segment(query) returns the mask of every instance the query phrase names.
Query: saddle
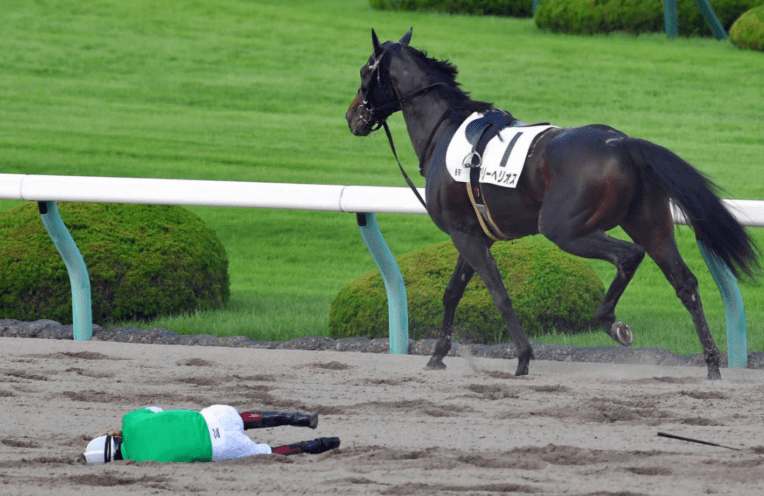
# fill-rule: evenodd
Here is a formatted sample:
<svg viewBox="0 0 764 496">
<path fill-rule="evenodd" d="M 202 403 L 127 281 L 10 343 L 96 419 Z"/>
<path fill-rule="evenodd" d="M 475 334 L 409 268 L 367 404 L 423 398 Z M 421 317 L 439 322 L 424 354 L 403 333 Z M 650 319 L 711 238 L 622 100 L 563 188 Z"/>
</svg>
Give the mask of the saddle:
<svg viewBox="0 0 764 496">
<path fill-rule="evenodd" d="M 465 166 L 472 167 L 480 167 L 482 160 L 482 155 L 488 142 L 500 132 L 503 128 L 508 127 L 517 121 L 510 113 L 496 109 L 484 113 L 482 117 L 474 120 L 468 124 L 465 130 L 466 139 L 473 145 L 472 153 L 465 159 Z"/>
<path fill-rule="evenodd" d="M 471 153 L 465 157 L 463 166 L 470 169 L 470 181 L 466 183 L 469 197 L 474 208 L 481 226 L 486 235 L 493 240 L 506 240 L 512 239 L 501 231 L 493 220 L 483 198 L 482 186 L 480 182 L 482 159 L 487 144 L 495 137 L 502 141 L 500 131 L 507 127 L 514 127 L 537 126 L 548 123 L 540 123 L 529 125 L 515 119 L 510 113 L 499 109 L 495 109 L 485 113 L 482 117 L 475 119 L 466 126 L 465 133 L 467 141 L 473 145 Z M 519 135 L 515 136 L 508 145 L 505 158 L 509 155 Z"/>
</svg>

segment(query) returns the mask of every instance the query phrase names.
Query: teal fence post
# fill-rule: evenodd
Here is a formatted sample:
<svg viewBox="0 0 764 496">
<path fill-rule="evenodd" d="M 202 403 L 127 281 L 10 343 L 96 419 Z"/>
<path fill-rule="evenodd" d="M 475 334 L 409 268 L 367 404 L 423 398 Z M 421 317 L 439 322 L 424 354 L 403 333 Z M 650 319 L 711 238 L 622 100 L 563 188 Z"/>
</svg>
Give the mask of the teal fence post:
<svg viewBox="0 0 764 496">
<path fill-rule="evenodd" d="M 721 40 L 727 39 L 727 34 L 724 28 L 715 14 L 708 0 L 695 0 L 697 6 L 716 39 Z M 676 0 L 663 0 L 664 8 L 664 23 L 666 34 L 672 38 L 678 36 L 677 11 Z"/>
<path fill-rule="evenodd" d="M 82 256 L 61 218 L 55 202 L 50 201 L 46 202 L 39 201 L 38 205 L 42 220 L 47 230 L 66 266 L 70 281 L 72 296 L 73 326 L 74 340 L 90 340 L 92 336 L 92 321 L 91 290 L 88 271 Z"/>
<path fill-rule="evenodd" d="M 676 0 L 663 0 L 664 8 L 664 24 L 666 35 L 672 38 L 677 37 L 678 33 L 677 14 L 677 9 Z"/>
<path fill-rule="evenodd" d="M 695 0 L 698 7 L 706 22 L 711 29 L 714 35 L 717 40 L 723 40 L 727 39 L 727 34 L 715 13 L 708 0 Z"/>
<path fill-rule="evenodd" d="M 724 307 L 726 323 L 728 352 L 728 367 L 733 368 L 747 368 L 748 360 L 746 318 L 742 296 L 735 277 L 727 265 L 714 255 L 708 252 L 700 241 L 698 241 L 700 251 L 720 291 Z"/>
<path fill-rule="evenodd" d="M 391 354 L 408 354 L 408 316 L 406 288 L 400 270 L 394 257 L 379 230 L 374 213 L 356 213 L 357 221 L 362 237 L 374 260 L 382 276 L 387 293 L 389 317 L 389 341 Z"/>
<path fill-rule="evenodd" d="M 532 0 L 532 13 L 535 15 L 537 11 L 539 3 L 539 0 Z"/>
</svg>

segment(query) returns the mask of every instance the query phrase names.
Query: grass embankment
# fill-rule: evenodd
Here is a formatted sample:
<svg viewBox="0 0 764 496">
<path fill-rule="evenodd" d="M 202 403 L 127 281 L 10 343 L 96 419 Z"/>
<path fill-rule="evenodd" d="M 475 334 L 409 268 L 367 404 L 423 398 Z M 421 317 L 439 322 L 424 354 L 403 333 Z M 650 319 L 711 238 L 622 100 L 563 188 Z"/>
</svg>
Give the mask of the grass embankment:
<svg viewBox="0 0 764 496">
<path fill-rule="evenodd" d="M 343 115 L 359 84 L 358 72 L 371 51 L 369 29 L 374 26 L 383 39 L 396 39 L 414 25 L 413 45 L 459 66 L 462 85 L 476 98 L 491 101 L 526 121 L 550 121 L 562 127 L 605 122 L 627 133 L 668 147 L 717 180 L 731 198 L 764 199 L 764 183 L 759 172 L 764 154 L 764 105 L 759 84 L 764 62 L 758 54 L 736 50 L 728 44 L 706 39 L 665 39 L 663 35 L 571 37 L 539 32 L 529 20 L 372 11 L 364 0 L 283 1 L 201 0 L 197 2 L 132 0 L 64 1 L 44 4 L 15 1 L 5 2 L 0 34 L 0 169 L 7 173 L 83 175 L 404 186 L 383 135 L 362 139 L 349 134 Z M 218 234 L 230 257 L 232 303 L 227 310 L 161 320 L 146 325 L 167 327 L 177 332 L 251 336 L 261 340 L 325 334 L 331 302 L 342 286 L 375 267 L 361 240 L 352 214 L 192 207 Z M 658 346 L 687 354 L 701 351 L 690 318 L 655 265 L 647 259 L 620 302 L 617 315 L 635 328 L 637 346 Z M 378 223 L 396 256 L 447 239 L 425 216 L 380 215 Z M 680 250 L 700 280 L 702 295 L 717 342 L 725 348 L 723 311 L 718 293 L 687 228 L 679 234 Z M 764 350 L 764 289 L 744 285 L 751 350 Z M 415 173 L 415 161 L 399 114 L 390 119 L 404 163 Z M 544 341 L 582 345 L 611 345 L 603 332 L 578 337 L 556 336 Z M 615 272 L 606 263 L 592 262 L 607 285 Z M 755 237 L 764 246 L 764 234 L 754 230 Z M 0 209 L 10 208 L 12 202 L 0 202 Z"/>
</svg>

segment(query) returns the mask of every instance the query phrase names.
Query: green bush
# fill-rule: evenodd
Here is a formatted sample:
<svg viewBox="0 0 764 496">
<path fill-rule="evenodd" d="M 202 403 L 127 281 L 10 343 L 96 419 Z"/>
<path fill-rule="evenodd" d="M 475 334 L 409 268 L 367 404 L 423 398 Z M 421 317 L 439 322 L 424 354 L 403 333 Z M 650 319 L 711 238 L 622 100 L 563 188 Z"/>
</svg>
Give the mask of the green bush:
<svg viewBox="0 0 764 496">
<path fill-rule="evenodd" d="M 554 32 L 577 34 L 593 34 L 604 30 L 604 11 L 596 5 L 594 0 L 542 0 L 535 19 L 538 28 L 548 29 Z"/>
<path fill-rule="evenodd" d="M 580 34 L 606 33 L 620 31 L 636 34 L 647 32 L 661 32 L 665 30 L 663 0 L 541 0 L 535 20 L 539 28 L 563 33 Z M 677 0 L 678 33 L 683 36 L 711 36 L 712 33 L 694 0 Z M 763 0 L 710 0 L 711 5 L 724 28 L 728 31 L 737 18 L 748 9 L 761 4 Z"/>
<path fill-rule="evenodd" d="M 149 319 L 160 316 L 204 309 L 222 308 L 229 300 L 228 262 L 224 248 L 215 235 L 196 215 L 180 207 L 112 204 L 63 203 L 58 206 L 62 218 L 82 254 L 88 269 L 91 283 L 93 320 L 98 324 L 129 319 Z M 36 203 L 25 203 L 0 214 L 0 318 L 13 318 L 22 320 L 51 319 L 67 324 L 72 322 L 71 288 L 66 268 L 43 224 Z"/>
<path fill-rule="evenodd" d="M 432 11 L 453 14 L 486 15 L 513 17 L 533 17 L 532 0 L 370 0 L 370 7 L 381 10 L 416 11 Z"/>
<path fill-rule="evenodd" d="M 495 244 L 492 249 L 515 310 L 526 332 L 530 336 L 551 332 L 579 332 L 598 325 L 594 317 L 595 310 L 604 296 L 604 287 L 594 271 L 585 261 L 564 252 L 555 246 L 540 239 L 526 238 L 515 241 Z M 458 255 L 450 240 L 402 256 L 397 259 L 406 285 L 409 316 L 409 335 L 411 339 L 436 338 L 442 319 L 442 296 L 455 266 Z M 384 284 L 378 271 L 372 271 L 360 277 L 342 289 L 332 305 L 329 326 L 330 335 L 336 338 L 357 336 L 370 338 L 387 337 L 389 333 L 387 300 Z M 468 285 L 456 313 L 454 340 L 483 343 L 509 342 L 506 327 L 483 282 L 476 275 Z"/>
<path fill-rule="evenodd" d="M 746 11 L 733 25 L 729 33 L 730 38 L 733 44 L 741 48 L 753 50 L 764 51 L 764 5 Z"/>
</svg>

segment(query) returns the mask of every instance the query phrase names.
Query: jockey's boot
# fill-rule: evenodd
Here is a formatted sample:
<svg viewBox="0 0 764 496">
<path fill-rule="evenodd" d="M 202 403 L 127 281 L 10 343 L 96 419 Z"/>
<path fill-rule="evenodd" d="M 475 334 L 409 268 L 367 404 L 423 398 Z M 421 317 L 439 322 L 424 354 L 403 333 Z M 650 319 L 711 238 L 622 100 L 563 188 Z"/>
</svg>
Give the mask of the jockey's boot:
<svg viewBox="0 0 764 496">
<path fill-rule="evenodd" d="M 275 411 L 251 411 L 249 412 L 244 412 L 240 414 L 244 423 L 244 430 L 248 429 L 265 428 L 288 425 L 289 426 L 308 427 L 315 429 L 318 424 L 318 413 L 304 414 L 297 412 L 292 413 Z"/>
<path fill-rule="evenodd" d="M 301 453 L 314 454 L 319 454 L 340 447 L 340 439 L 337 437 L 328 437 L 326 438 L 319 438 L 309 441 L 304 441 L 293 444 L 277 447 L 272 450 L 273 454 L 292 455 Z"/>
</svg>

